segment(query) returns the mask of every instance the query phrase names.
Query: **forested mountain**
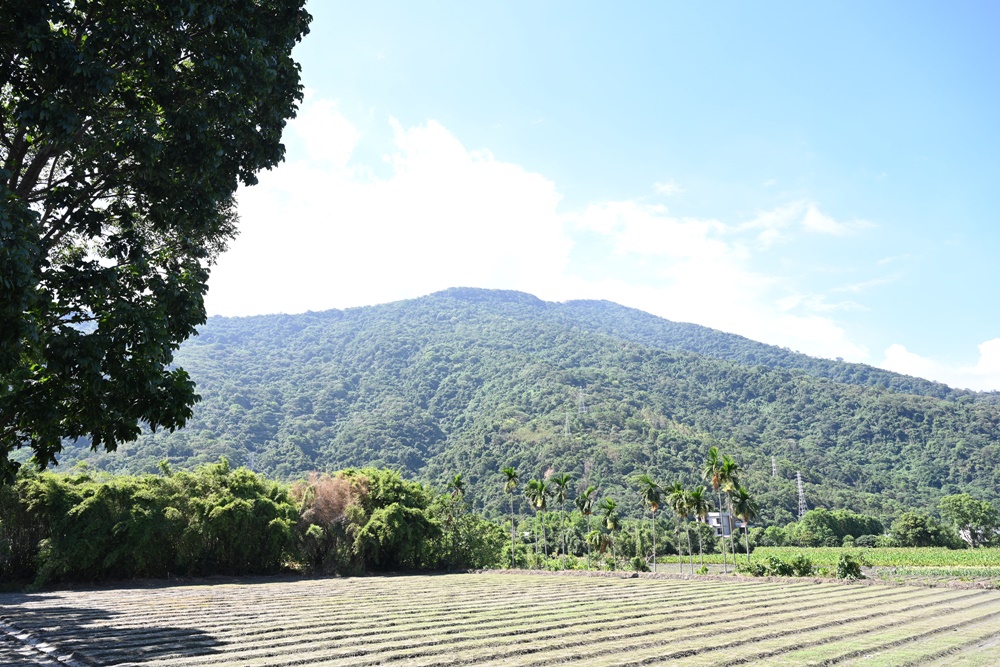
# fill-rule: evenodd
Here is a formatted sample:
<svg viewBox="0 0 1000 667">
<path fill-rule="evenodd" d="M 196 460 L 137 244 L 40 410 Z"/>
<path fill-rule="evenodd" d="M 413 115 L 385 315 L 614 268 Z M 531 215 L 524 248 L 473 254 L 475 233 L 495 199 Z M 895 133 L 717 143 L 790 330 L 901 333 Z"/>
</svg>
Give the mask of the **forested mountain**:
<svg viewBox="0 0 1000 667">
<path fill-rule="evenodd" d="M 211 319 L 175 356 L 197 382 L 202 399 L 186 429 L 150 434 L 112 454 L 93 454 L 81 443 L 63 452 L 63 467 L 85 458 L 90 465 L 117 471 L 151 470 L 165 457 L 176 469 L 223 457 L 282 479 L 310 471 L 368 465 L 389 466 L 439 485 L 458 472 L 470 480 L 469 499 L 495 510 L 505 506 L 499 468 L 513 464 L 525 479 L 552 471 L 569 472 L 619 499 L 628 511 L 639 513 L 641 504 L 626 479 L 646 471 L 666 482 L 696 483 L 707 448 L 715 444 L 742 462 L 750 488 L 758 494 L 766 521 L 788 521 L 796 508 L 795 471 L 802 471 L 810 506 L 843 507 L 890 517 L 907 507 L 931 508 L 942 494 L 964 491 L 995 501 L 1000 481 L 1000 408 L 983 396 L 861 365 L 822 360 L 693 325 L 679 324 L 606 302 L 547 303 L 524 293 L 456 288 L 422 298 L 378 306 L 304 314 Z"/>
</svg>

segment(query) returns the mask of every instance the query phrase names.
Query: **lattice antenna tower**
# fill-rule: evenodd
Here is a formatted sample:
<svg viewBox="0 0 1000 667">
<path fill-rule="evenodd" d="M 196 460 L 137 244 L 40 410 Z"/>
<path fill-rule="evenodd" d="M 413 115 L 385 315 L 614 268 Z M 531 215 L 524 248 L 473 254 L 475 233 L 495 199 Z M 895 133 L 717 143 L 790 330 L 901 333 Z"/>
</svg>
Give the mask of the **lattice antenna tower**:
<svg viewBox="0 0 1000 667">
<path fill-rule="evenodd" d="M 569 438 L 570 434 L 570 413 L 568 409 L 565 414 L 564 429 L 564 436 Z"/>
<path fill-rule="evenodd" d="M 584 391 L 581 389 L 578 394 L 578 413 L 582 415 L 587 413 L 587 407 L 585 402 L 585 398 Z"/>
<path fill-rule="evenodd" d="M 772 477 L 775 478 L 778 476 L 776 460 L 776 457 L 772 455 L 771 459 L 772 467 Z"/>
<path fill-rule="evenodd" d="M 799 519 L 801 520 L 808 510 L 805 498 L 804 490 L 801 475 L 801 473 L 797 471 L 798 505 L 798 509 Z"/>
</svg>

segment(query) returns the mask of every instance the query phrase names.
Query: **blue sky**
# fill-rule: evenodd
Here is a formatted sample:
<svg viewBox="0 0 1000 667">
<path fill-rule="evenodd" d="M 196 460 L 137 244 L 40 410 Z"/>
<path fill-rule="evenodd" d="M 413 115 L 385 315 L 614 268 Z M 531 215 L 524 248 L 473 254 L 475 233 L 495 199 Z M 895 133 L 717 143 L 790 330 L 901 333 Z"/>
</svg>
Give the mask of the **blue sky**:
<svg viewBox="0 0 1000 667">
<path fill-rule="evenodd" d="M 604 297 L 676 320 L 692 321 L 825 357 L 842 357 L 978 389 L 1000 389 L 1000 317 L 996 310 L 1000 133 L 998 118 L 1000 10 L 992 3 L 826 3 L 336 2 L 311 2 L 312 32 L 297 50 L 308 98 L 286 134 L 287 162 L 239 196 L 243 232 L 213 273 L 208 302 L 210 313 L 300 312 L 384 302 L 458 285 L 521 289 L 551 300 Z"/>
</svg>

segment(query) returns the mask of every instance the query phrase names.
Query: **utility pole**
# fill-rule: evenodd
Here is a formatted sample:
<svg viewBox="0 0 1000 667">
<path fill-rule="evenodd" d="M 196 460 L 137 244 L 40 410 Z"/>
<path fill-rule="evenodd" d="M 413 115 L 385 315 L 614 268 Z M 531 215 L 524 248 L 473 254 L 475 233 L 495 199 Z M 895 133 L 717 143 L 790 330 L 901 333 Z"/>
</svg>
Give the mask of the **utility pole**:
<svg viewBox="0 0 1000 667">
<path fill-rule="evenodd" d="M 800 472 L 797 471 L 798 505 L 798 509 L 799 519 L 801 520 L 808 510 L 804 493 L 804 490 Z"/>
</svg>

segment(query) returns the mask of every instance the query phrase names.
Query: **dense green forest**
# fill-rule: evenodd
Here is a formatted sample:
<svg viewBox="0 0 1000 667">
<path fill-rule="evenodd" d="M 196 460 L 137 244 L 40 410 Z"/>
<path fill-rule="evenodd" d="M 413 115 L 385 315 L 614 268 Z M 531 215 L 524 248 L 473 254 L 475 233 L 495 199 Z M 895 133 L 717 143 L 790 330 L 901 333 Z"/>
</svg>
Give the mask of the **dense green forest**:
<svg viewBox="0 0 1000 667">
<path fill-rule="evenodd" d="M 554 471 L 571 473 L 579 486 L 594 485 L 618 499 L 625 515 L 641 516 L 642 502 L 625 480 L 640 472 L 687 485 L 699 480 L 704 451 L 717 444 L 740 461 L 748 487 L 758 496 L 763 523 L 787 524 L 796 512 L 795 472 L 802 471 L 809 507 L 845 508 L 891 520 L 909 508 L 935 511 L 942 495 L 964 492 L 995 502 L 1000 484 L 1000 410 L 991 394 L 978 394 L 865 366 L 818 359 L 693 325 L 678 324 L 606 302 L 547 303 L 524 293 L 454 288 L 422 298 L 378 306 L 304 314 L 211 319 L 175 356 L 196 382 L 202 399 L 185 429 L 147 434 L 113 454 L 91 452 L 85 442 L 69 445 L 62 455 L 62 470 L 85 459 L 94 471 L 149 472 L 164 458 L 179 470 L 225 458 L 276 478 L 291 480 L 309 472 L 370 465 L 390 468 L 441 487 L 456 472 L 466 475 L 470 503 L 498 517 L 506 508 L 500 469 L 514 465 L 525 479 Z"/>
<path fill-rule="evenodd" d="M 176 473 L 164 462 L 157 474 L 115 475 L 80 468 L 69 474 L 21 472 L 15 484 L 0 486 L 0 585 L 32 583 L 41 586 L 71 581 L 88 582 L 145 577 L 266 574 L 284 571 L 346 575 L 392 570 L 486 567 L 499 564 L 507 537 L 499 526 L 470 511 L 462 494 L 437 493 L 426 485 L 402 479 L 396 471 L 369 468 L 344 470 L 333 474 L 314 474 L 291 485 L 270 480 L 244 468 L 234 469 L 225 460 Z"/>
</svg>

